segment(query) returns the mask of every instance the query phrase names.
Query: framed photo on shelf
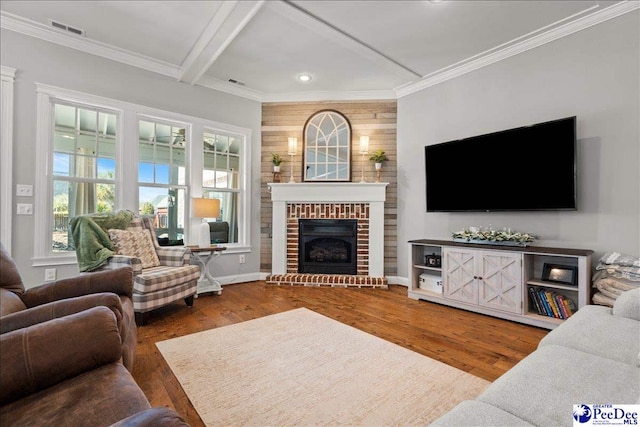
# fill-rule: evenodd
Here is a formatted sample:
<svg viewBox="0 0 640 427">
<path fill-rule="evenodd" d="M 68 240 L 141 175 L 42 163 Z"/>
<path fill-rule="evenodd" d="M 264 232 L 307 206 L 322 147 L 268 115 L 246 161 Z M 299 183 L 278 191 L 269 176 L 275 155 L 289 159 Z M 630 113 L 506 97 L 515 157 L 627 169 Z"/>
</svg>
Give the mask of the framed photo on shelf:
<svg viewBox="0 0 640 427">
<path fill-rule="evenodd" d="M 441 256 L 434 253 L 431 255 L 426 255 L 425 258 L 425 265 L 429 267 L 432 267 L 437 268 L 441 267 Z"/>
<path fill-rule="evenodd" d="M 544 263 L 543 268 L 542 276 L 542 280 L 545 281 L 569 285 L 573 286 L 577 286 L 577 266 L 561 265 Z"/>
</svg>

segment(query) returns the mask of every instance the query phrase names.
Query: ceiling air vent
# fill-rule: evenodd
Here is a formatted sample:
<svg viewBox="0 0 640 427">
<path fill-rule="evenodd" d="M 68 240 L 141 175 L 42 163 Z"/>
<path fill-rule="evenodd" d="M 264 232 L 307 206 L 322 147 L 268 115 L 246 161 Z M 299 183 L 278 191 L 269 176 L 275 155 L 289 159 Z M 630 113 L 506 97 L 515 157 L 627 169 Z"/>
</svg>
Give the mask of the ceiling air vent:
<svg viewBox="0 0 640 427">
<path fill-rule="evenodd" d="M 65 24 L 51 20 L 49 20 L 52 27 L 68 32 L 69 32 L 76 35 L 85 36 L 85 31 L 74 27 L 69 26 Z"/>
<path fill-rule="evenodd" d="M 239 81 L 235 79 L 230 78 L 229 77 L 228 82 L 238 85 L 243 86 L 247 85 L 243 82 Z"/>
</svg>

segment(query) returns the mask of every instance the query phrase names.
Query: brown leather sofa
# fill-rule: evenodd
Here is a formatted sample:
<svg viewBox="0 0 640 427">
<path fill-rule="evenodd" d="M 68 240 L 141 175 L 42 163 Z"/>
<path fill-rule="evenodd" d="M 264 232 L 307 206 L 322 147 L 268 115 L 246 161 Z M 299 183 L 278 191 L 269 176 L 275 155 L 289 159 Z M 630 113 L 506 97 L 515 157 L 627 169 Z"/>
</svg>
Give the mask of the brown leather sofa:
<svg viewBox="0 0 640 427">
<path fill-rule="evenodd" d="M 5 333 L 98 306 L 108 307 L 115 314 L 122 345 L 122 357 L 124 366 L 131 372 L 135 359 L 135 349 L 137 342 L 137 332 L 132 304 L 133 282 L 133 273 L 130 267 L 81 275 L 44 284 L 26 290 L 16 266 L 4 247 L 0 243 L 0 333 Z"/>
<path fill-rule="evenodd" d="M 122 350 L 121 337 L 116 315 L 110 308 L 99 306 L 0 334 L 0 426 L 110 426 L 188 426 L 181 417 L 170 408 L 151 408 L 147 399 L 127 369 L 120 363 Z"/>
</svg>

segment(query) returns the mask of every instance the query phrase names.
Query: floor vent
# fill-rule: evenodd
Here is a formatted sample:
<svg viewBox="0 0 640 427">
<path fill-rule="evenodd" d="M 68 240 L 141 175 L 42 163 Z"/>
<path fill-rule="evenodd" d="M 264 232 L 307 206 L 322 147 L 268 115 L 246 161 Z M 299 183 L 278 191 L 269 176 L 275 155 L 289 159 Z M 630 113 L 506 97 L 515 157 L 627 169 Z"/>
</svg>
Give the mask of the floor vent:
<svg viewBox="0 0 640 427">
<path fill-rule="evenodd" d="M 85 31 L 74 27 L 69 26 L 65 24 L 51 20 L 49 20 L 50 23 L 52 27 L 68 32 L 69 32 L 76 35 L 85 36 Z"/>
</svg>

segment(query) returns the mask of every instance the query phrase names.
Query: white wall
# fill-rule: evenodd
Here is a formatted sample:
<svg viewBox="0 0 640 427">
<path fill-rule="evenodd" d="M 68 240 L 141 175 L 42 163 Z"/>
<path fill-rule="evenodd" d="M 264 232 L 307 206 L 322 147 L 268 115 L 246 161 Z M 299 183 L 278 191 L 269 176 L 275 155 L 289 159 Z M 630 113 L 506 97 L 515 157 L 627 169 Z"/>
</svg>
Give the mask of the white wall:
<svg viewBox="0 0 640 427">
<path fill-rule="evenodd" d="M 169 111 L 198 117 L 252 129 L 253 133 L 251 165 L 252 199 L 251 238 L 252 253 L 246 255 L 246 264 L 239 266 L 237 254 L 224 255 L 215 264 L 215 275 L 234 277 L 249 273 L 259 274 L 260 149 L 260 131 L 261 109 L 260 103 L 209 89 L 177 82 L 171 78 L 84 53 L 6 30 L 1 30 L 0 61 L 2 65 L 17 69 L 15 84 L 13 175 L 14 190 L 16 184 L 34 184 L 36 172 L 34 158 L 36 135 L 36 105 L 35 82 L 46 84 Z M 44 277 L 44 268 L 32 268 L 34 216 L 15 216 L 15 195 L 13 199 L 12 254 L 27 286 L 42 284 Z M 72 276 L 78 274 L 77 265 L 69 266 L 56 266 L 59 278 Z M 30 201 L 21 197 L 21 203 Z M 35 188 L 36 198 L 39 190 Z"/>
<path fill-rule="evenodd" d="M 398 275 L 407 278 L 407 240 L 426 238 L 450 239 L 453 231 L 471 226 L 508 227 L 542 236 L 537 245 L 595 250 L 594 265 L 604 251 L 618 251 L 640 257 L 640 131 L 640 53 L 639 14 L 635 11 L 476 71 L 398 99 L 398 245 Z M 471 213 L 426 213 L 425 199 L 424 146 L 573 115 L 577 115 L 578 159 L 578 210 L 569 212 Z M 525 165 L 525 173 L 545 173 L 542 165 Z M 470 189 L 457 187 L 452 183 L 450 190 L 463 194 Z"/>
</svg>

